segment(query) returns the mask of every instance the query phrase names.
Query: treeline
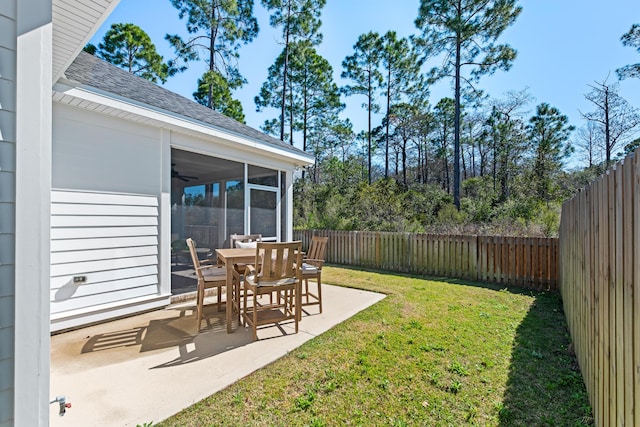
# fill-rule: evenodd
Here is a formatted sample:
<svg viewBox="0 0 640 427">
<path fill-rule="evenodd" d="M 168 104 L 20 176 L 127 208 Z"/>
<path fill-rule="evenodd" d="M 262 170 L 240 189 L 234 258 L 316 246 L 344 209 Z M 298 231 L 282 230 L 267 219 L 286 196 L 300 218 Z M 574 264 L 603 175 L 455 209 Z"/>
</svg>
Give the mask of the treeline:
<svg viewBox="0 0 640 427">
<path fill-rule="evenodd" d="M 594 165 L 581 171 L 567 172 L 562 167 L 562 161 L 572 150 L 569 140 L 571 130 L 566 117 L 547 104 L 538 105 L 533 116 L 525 116 L 529 96 L 522 92 L 509 94 L 507 98 L 489 101 L 485 106 L 463 115 L 464 124 L 461 141 L 461 187 L 460 210 L 456 209 L 452 192 L 453 121 L 452 100 L 443 98 L 433 110 L 404 115 L 402 121 L 394 122 L 390 127 L 389 177 L 385 180 L 385 167 L 374 164 L 371 185 L 368 181 L 367 155 L 361 143 L 347 139 L 325 147 L 316 164 L 305 176 L 298 179 L 294 194 L 295 224 L 301 228 L 425 232 L 454 232 L 517 235 L 552 236 L 557 232 L 561 202 L 602 172 L 604 164 Z"/>
<path fill-rule="evenodd" d="M 398 37 L 395 31 L 362 33 L 341 64 L 341 77 L 348 83 L 340 88 L 333 79 L 333 66 L 315 49 L 322 43 L 321 16 L 327 0 L 260 0 L 270 15 L 270 25 L 279 31 L 282 50 L 268 69 L 268 76 L 255 98 L 256 107 L 267 117 L 261 129 L 314 155 L 315 165 L 302 173 L 296 184 L 295 225 L 301 227 L 376 230 L 428 231 L 434 227 L 492 229 L 511 234 L 554 234 L 557 228 L 560 202 L 614 162 L 617 154 L 627 152 L 640 144 L 634 137 L 640 125 L 640 114 L 619 93 L 619 87 L 606 79 L 589 87 L 585 96 L 594 108 L 582 114 L 587 124 L 576 132 L 563 114 L 550 103 L 533 104 L 527 91 L 505 93 L 502 98 L 494 98 L 481 91 L 480 79 L 499 70 L 508 71 L 518 54 L 508 43 L 497 43 L 505 29 L 514 23 L 522 10 L 517 0 L 421 0 L 414 22 L 417 32 L 408 38 Z M 114 24 L 98 46 L 87 46 L 86 50 L 150 80 L 163 82 L 195 61 L 205 62 L 207 70 L 195 85 L 194 100 L 243 122 L 243 106 L 232 94 L 246 83 L 237 64 L 242 45 L 251 42 L 259 33 L 252 0 L 225 1 L 209 0 L 170 0 L 186 24 L 187 35 L 167 34 L 165 38 L 175 50 L 174 58 L 165 62 L 145 33 L 133 24 Z M 344 116 L 344 97 L 357 97 L 367 114 L 366 129 L 358 129 Z M 441 80 L 452 82 L 452 96 L 432 102 L 429 88 Z M 588 166 L 581 172 L 567 172 L 564 165 L 569 155 L 577 150 Z M 635 25 L 620 38 L 623 45 L 640 50 L 640 25 Z M 631 64 L 617 70 L 618 78 L 640 77 L 640 64 Z"/>
<path fill-rule="evenodd" d="M 388 179 L 384 165 L 374 163 L 370 185 L 366 145 L 356 138 L 332 139 L 318 151 L 316 165 L 297 181 L 295 207 L 295 225 L 301 228 L 427 232 L 455 232 L 511 235 L 554 236 L 558 229 L 561 203 L 598 176 L 618 157 L 622 157 L 640 145 L 640 137 L 621 147 L 617 156 L 607 155 L 606 130 L 610 131 L 609 146 L 617 147 L 621 140 L 615 141 L 615 135 L 630 134 L 640 123 L 640 117 L 616 92 L 615 85 L 592 90 L 588 95 L 595 99 L 608 99 L 606 110 L 595 108 L 589 113 L 592 120 L 576 134 L 566 118 L 556 108 L 544 103 L 537 105 L 531 115 L 531 98 L 526 91 L 508 93 L 504 98 L 475 100 L 470 107 L 462 106 L 462 127 L 460 143 L 461 185 L 460 210 L 455 207 L 452 184 L 454 103 L 452 99 L 444 98 L 432 109 L 427 106 L 422 110 L 413 106 L 404 110 L 401 117 L 374 128 L 373 151 L 378 153 L 387 140 L 385 136 L 388 128 L 390 147 Z M 569 171 L 563 166 L 567 158 L 575 150 L 582 154 L 588 166 Z"/>
</svg>

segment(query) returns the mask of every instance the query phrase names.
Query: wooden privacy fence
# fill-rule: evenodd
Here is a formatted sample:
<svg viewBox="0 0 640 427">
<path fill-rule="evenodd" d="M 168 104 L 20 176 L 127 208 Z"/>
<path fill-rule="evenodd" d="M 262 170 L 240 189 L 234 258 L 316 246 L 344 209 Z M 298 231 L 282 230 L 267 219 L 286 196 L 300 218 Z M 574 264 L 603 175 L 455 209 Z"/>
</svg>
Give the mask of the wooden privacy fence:
<svg viewBox="0 0 640 427">
<path fill-rule="evenodd" d="M 560 287 L 565 313 L 593 411 L 597 426 L 632 425 L 640 426 L 640 293 L 637 287 L 640 282 L 640 151 L 636 151 L 634 156 L 627 157 L 624 161 L 563 205 L 560 232 Z"/>
<path fill-rule="evenodd" d="M 548 290 L 557 289 L 557 272 L 558 240 L 551 238 L 529 238 L 486 236 L 443 235 L 407 233 L 312 230 L 295 230 L 294 239 L 303 241 L 303 247 L 308 247 L 311 237 L 315 235 L 330 237 L 327 249 L 327 262 L 332 263 L 402 272 L 482 281 L 540 290 Z"/>
</svg>

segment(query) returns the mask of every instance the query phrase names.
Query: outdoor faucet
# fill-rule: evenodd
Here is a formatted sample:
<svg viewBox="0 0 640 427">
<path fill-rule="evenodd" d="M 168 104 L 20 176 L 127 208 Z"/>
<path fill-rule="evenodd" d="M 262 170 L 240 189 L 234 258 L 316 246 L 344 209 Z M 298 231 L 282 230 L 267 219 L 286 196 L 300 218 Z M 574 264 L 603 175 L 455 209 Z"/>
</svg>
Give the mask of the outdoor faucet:
<svg viewBox="0 0 640 427">
<path fill-rule="evenodd" d="M 59 404 L 59 416 L 64 416 L 67 408 L 71 408 L 71 403 L 67 403 L 66 401 L 66 397 L 63 395 L 59 396 L 58 395 L 55 399 L 50 401 L 50 405 L 51 404 L 58 402 Z"/>
</svg>

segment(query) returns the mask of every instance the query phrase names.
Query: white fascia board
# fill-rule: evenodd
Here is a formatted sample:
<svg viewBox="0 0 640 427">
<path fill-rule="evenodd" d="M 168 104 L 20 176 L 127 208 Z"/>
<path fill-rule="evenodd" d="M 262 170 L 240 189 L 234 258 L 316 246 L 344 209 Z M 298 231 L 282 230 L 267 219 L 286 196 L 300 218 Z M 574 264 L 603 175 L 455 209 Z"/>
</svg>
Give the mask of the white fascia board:
<svg viewBox="0 0 640 427">
<path fill-rule="evenodd" d="M 98 90 L 94 88 L 85 86 L 70 86 L 62 82 L 54 84 L 54 91 L 69 96 L 108 107 L 159 122 L 165 127 L 180 130 L 194 132 L 209 137 L 213 137 L 222 142 L 232 146 L 241 146 L 246 149 L 281 158 L 286 158 L 298 167 L 314 164 L 314 157 L 302 152 L 295 153 L 261 141 L 250 139 L 227 130 L 223 130 L 212 125 L 189 118 L 120 96 Z"/>
</svg>

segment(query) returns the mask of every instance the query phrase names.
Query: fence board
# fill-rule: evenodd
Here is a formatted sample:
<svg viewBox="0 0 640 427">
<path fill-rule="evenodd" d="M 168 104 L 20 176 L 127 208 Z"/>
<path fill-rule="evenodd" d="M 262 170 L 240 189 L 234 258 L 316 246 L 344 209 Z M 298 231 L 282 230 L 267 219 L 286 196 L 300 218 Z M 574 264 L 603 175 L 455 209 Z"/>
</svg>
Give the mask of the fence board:
<svg viewBox="0 0 640 427">
<path fill-rule="evenodd" d="M 609 392 L 612 397 L 610 404 L 611 419 L 612 425 L 616 425 L 617 413 L 616 403 L 618 398 L 617 391 L 617 379 L 616 356 L 617 343 L 616 332 L 616 298 L 615 275 L 615 208 L 614 204 L 615 196 L 614 175 L 608 172 L 607 187 L 607 199 L 608 229 L 608 238 L 607 240 L 609 277 L 608 284 L 610 299 L 610 310 L 609 317 L 611 344 L 610 382 L 609 387 Z"/>
<path fill-rule="evenodd" d="M 621 189 L 622 197 L 619 201 L 622 212 L 623 243 L 622 244 L 623 256 L 619 257 L 623 267 L 623 322 L 623 338 L 624 342 L 623 346 L 624 350 L 623 354 L 624 368 L 623 378 L 627 379 L 624 383 L 624 393 L 625 397 L 624 406 L 624 424 L 628 426 L 633 425 L 633 382 L 628 380 L 633 378 L 633 368 L 632 364 L 633 356 L 633 344 L 631 340 L 633 336 L 632 313 L 633 283 L 633 248 L 632 244 L 633 230 L 632 220 L 634 207 L 632 186 L 632 169 L 629 164 L 625 164 L 621 172 Z M 630 163 L 632 159 L 628 158 L 626 163 Z"/>
<path fill-rule="evenodd" d="M 633 374 L 633 379 L 634 389 L 633 393 L 634 399 L 633 403 L 634 407 L 634 420 L 633 425 L 640 425 L 640 296 L 634 286 L 633 299 L 633 323 L 634 327 L 633 334 L 633 365 L 635 368 Z M 637 260 L 640 259 L 640 208 L 638 205 L 640 201 L 640 156 L 636 155 L 633 160 L 632 192 L 634 196 L 633 231 L 633 241 L 632 245 L 634 249 L 633 259 Z M 633 283 L 636 284 L 640 283 L 640 262 L 633 263 Z"/>
<path fill-rule="evenodd" d="M 622 169 L 620 165 L 615 169 L 614 175 L 615 195 L 615 237 L 616 253 L 615 264 L 616 310 L 616 363 L 618 367 L 616 374 L 617 394 L 617 418 L 621 423 L 624 419 L 624 336 L 624 303 L 623 261 L 622 198 Z"/>
<path fill-rule="evenodd" d="M 598 318 L 600 293 L 595 284 L 594 269 L 595 261 L 595 232 L 598 218 L 594 209 L 598 202 L 597 195 L 594 189 L 588 189 L 587 191 L 591 201 L 584 206 L 589 219 L 589 229 L 586 230 L 584 247 L 585 251 L 585 278 L 589 291 L 589 298 L 587 298 L 589 305 L 589 315 L 588 320 L 590 329 L 594 331 L 593 335 L 589 337 L 589 350 L 593 356 L 589 362 L 589 368 L 592 378 L 593 399 L 599 403 L 602 399 L 602 394 L 599 386 L 601 374 L 600 367 L 600 359 L 601 355 L 598 343 L 600 338 L 600 332 Z M 601 417 L 601 414 L 594 414 L 597 421 Z"/>
<path fill-rule="evenodd" d="M 633 298 L 633 323 L 634 327 L 633 334 L 633 365 L 635 368 L 633 372 L 633 380 L 634 388 L 633 393 L 634 399 L 633 403 L 634 407 L 634 421 L 632 425 L 640 425 L 640 294 L 634 287 Z M 634 196 L 633 231 L 633 241 L 632 246 L 635 249 L 631 259 L 640 260 L 640 207 L 637 205 L 640 204 L 640 157 L 636 151 L 636 155 L 633 159 L 632 192 Z M 633 283 L 636 284 L 640 283 L 640 262 L 633 263 Z"/>
<path fill-rule="evenodd" d="M 598 204 L 599 226 L 599 233 L 597 257 L 598 269 L 598 285 L 602 294 L 601 308 L 603 344 L 604 358 L 603 362 L 602 389 L 603 396 L 601 404 L 603 406 L 602 417 L 603 423 L 600 425 L 606 425 L 615 421 L 610 410 L 611 404 L 611 393 L 609 387 L 611 380 L 611 348 L 610 309 L 611 305 L 609 293 L 609 273 L 608 264 L 605 263 L 608 250 L 609 234 L 609 230 L 607 214 L 607 205 L 606 188 L 604 179 L 597 180 L 597 189 L 599 196 Z"/>
<path fill-rule="evenodd" d="M 505 282 L 505 272 L 506 274 L 505 268 L 508 264 L 505 259 L 507 255 L 505 251 L 505 241 L 504 243 L 505 238 L 501 236 L 496 238 L 497 258 L 497 268 L 498 274 L 497 281 L 501 284 Z"/>
<path fill-rule="evenodd" d="M 599 285 L 599 244 L 601 232 L 600 227 L 600 215 L 601 195 L 597 186 L 593 186 L 592 193 L 593 202 L 590 208 L 592 219 L 592 227 L 589 246 L 590 250 L 590 260 L 589 264 L 590 278 L 590 285 L 593 289 L 596 306 L 596 311 L 593 320 L 595 329 L 596 361 L 595 366 L 596 372 L 595 387 L 597 404 L 604 408 L 604 401 L 606 394 L 604 388 L 604 381 L 606 368 L 605 362 L 604 335 L 605 335 L 603 319 L 604 315 L 604 293 Z M 595 419 L 598 425 L 603 425 L 606 416 L 604 410 L 600 411 Z"/>
</svg>

